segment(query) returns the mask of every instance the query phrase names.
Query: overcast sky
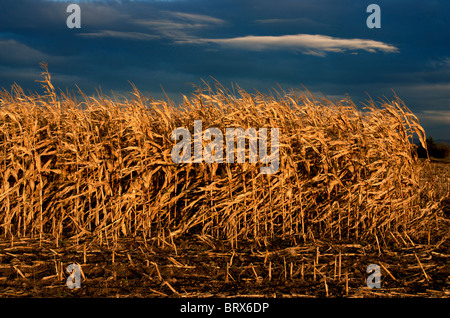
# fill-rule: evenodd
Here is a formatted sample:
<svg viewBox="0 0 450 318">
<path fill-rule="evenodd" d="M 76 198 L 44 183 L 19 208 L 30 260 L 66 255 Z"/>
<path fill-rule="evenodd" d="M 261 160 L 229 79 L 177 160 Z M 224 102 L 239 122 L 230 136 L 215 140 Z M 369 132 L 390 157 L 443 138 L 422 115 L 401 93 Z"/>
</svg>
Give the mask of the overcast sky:
<svg viewBox="0 0 450 318">
<path fill-rule="evenodd" d="M 305 87 L 311 91 L 332 98 L 338 98 L 347 94 L 356 101 L 362 101 L 369 95 L 375 99 L 382 96 L 393 97 L 392 89 L 419 118 L 427 133 L 437 139 L 450 139 L 450 1 L 400 0 L 341 0 L 233 0 L 111 1 L 70 1 L 0 0 L 0 86 L 9 89 L 14 82 L 33 91 L 42 90 L 35 80 L 40 79 L 40 61 L 47 61 L 55 87 L 77 91 L 75 84 L 88 94 L 100 87 L 106 93 L 112 90 L 122 93 L 132 90 L 131 81 L 139 89 L 157 98 L 163 98 L 161 86 L 172 99 L 179 100 L 180 94 L 190 94 L 193 90 L 192 84 L 200 85 L 202 80 L 213 82 L 212 77 L 226 86 L 237 85 L 251 92 L 255 89 L 265 93 L 280 85 L 285 89 Z M 381 29 L 371 29 L 366 26 L 367 6 L 373 2 L 381 7 Z M 81 9 L 81 28 L 69 29 L 65 23 L 69 14 L 65 10 L 70 3 L 78 3 Z"/>
</svg>

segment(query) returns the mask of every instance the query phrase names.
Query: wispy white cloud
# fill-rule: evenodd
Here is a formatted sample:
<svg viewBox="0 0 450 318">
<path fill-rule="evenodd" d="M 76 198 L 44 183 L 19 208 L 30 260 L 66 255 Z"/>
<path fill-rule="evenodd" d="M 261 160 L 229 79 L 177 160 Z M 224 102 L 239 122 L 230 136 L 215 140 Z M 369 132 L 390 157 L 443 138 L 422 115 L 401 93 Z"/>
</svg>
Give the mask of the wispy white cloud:
<svg viewBox="0 0 450 318">
<path fill-rule="evenodd" d="M 213 28 L 226 23 L 226 21 L 212 16 L 174 11 L 160 11 L 158 18 L 146 20 L 147 19 L 137 19 L 133 21 L 134 24 L 143 27 L 147 28 L 156 34 L 158 34 L 165 38 L 173 40 L 176 42 L 181 41 L 193 41 L 198 38 L 194 34 L 198 31 L 206 29 Z"/>
<path fill-rule="evenodd" d="M 280 18 L 262 19 L 258 19 L 253 21 L 254 24 L 269 26 L 278 25 L 276 26 L 283 25 L 292 25 L 308 27 L 322 27 L 326 26 L 326 24 L 307 18 L 301 17 L 299 18 Z"/>
<path fill-rule="evenodd" d="M 224 24 L 225 22 L 224 20 L 214 17 L 206 15 L 181 12 L 174 12 L 166 11 L 167 13 L 168 14 L 179 19 L 193 22 L 211 24 Z"/>
<path fill-rule="evenodd" d="M 151 15 L 148 19 L 136 18 L 138 19 L 130 19 L 126 13 L 121 13 L 115 8 L 109 10 L 109 19 L 117 18 L 124 19 L 131 24 L 139 28 L 139 32 L 133 32 L 104 29 L 98 32 L 80 33 L 78 35 L 83 37 L 96 38 L 114 38 L 145 41 L 163 38 L 167 38 L 173 40 L 190 40 L 194 37 L 192 33 L 199 30 L 227 23 L 223 20 L 212 16 L 200 14 L 189 13 L 176 11 L 158 10 Z M 95 20 L 91 14 L 88 25 L 91 26 L 96 26 L 94 22 Z M 109 23 L 109 25 L 117 25 L 121 26 L 123 24 L 117 23 Z"/>
<path fill-rule="evenodd" d="M 443 124 L 450 125 L 450 110 L 426 110 L 417 114 L 417 117 L 418 115 L 420 121 L 426 124 Z"/>
<path fill-rule="evenodd" d="M 239 37 L 227 38 L 205 38 L 197 33 L 200 31 L 225 25 L 228 21 L 207 15 L 173 11 L 159 11 L 159 17 L 152 19 L 137 19 L 132 22 L 140 27 L 144 26 L 150 30 L 155 34 L 158 34 L 165 38 L 171 39 L 174 43 L 181 44 L 216 44 L 225 48 L 233 48 L 251 51 L 278 50 L 292 50 L 306 54 L 324 57 L 328 52 L 344 52 L 349 51 L 354 54 L 357 51 L 395 53 L 400 51 L 397 47 L 383 42 L 373 40 L 356 38 L 350 39 L 340 38 L 317 34 L 301 34 L 274 36 L 255 36 L 251 35 Z M 306 18 L 296 18 L 292 19 L 262 19 L 252 21 L 257 24 L 292 23 L 314 24 L 314 21 Z"/>
<path fill-rule="evenodd" d="M 82 33 L 76 34 L 79 36 L 91 38 L 118 38 L 130 40 L 145 40 L 145 41 L 158 39 L 161 36 L 157 35 L 138 32 L 128 32 L 109 30 L 102 30 L 98 32 L 86 33 Z"/>
<path fill-rule="evenodd" d="M 216 43 L 223 47 L 240 49 L 252 51 L 275 50 L 292 50 L 299 51 L 304 54 L 321 56 L 325 56 L 327 52 L 341 52 L 361 50 L 374 53 L 377 52 L 396 53 L 400 50 L 395 46 L 378 41 L 363 39 L 349 39 L 339 38 L 323 35 L 297 34 L 295 35 L 269 36 L 248 36 L 231 38 L 217 39 L 197 39 L 185 41 L 191 43 Z"/>
</svg>

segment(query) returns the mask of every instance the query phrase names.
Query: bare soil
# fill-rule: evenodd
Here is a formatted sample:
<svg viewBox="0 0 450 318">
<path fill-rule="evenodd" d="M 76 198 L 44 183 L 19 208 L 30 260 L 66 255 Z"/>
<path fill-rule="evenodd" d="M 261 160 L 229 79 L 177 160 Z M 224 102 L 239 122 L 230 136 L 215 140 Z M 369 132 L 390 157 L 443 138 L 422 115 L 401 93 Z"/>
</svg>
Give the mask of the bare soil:
<svg viewBox="0 0 450 318">
<path fill-rule="evenodd" d="M 114 244 L 96 239 L 84 239 L 60 241 L 57 246 L 54 241 L 24 238 L 0 241 L 0 297 L 234 297 L 238 296 L 249 297 L 450 297 L 450 270 L 449 261 L 448 220 L 443 220 L 440 234 L 434 242 L 413 242 L 397 233 L 391 239 L 400 243 L 394 245 L 383 240 L 377 244 L 355 244 L 351 242 L 325 242 L 318 240 L 311 242 L 274 241 L 270 243 L 248 241 L 233 249 L 226 243 L 198 235 L 186 236 L 171 240 L 154 239 L 150 240 L 122 239 Z M 66 267 L 72 263 L 80 264 L 82 271 L 81 289 L 69 289 L 66 284 L 67 276 Z M 368 264 L 379 264 L 381 269 L 381 288 L 368 289 L 366 280 L 369 275 L 366 271 Z"/>
</svg>

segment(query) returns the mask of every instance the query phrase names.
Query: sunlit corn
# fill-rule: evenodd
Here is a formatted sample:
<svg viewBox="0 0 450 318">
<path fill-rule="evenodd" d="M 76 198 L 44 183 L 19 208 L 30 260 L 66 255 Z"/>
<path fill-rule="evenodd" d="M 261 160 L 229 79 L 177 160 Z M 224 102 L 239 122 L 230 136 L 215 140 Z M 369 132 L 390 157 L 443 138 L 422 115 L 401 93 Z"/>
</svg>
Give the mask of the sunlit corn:
<svg viewBox="0 0 450 318">
<path fill-rule="evenodd" d="M 364 109 L 358 109 L 350 99 L 335 101 L 317 99 L 310 94 L 296 91 L 270 96 L 248 93 L 239 89 L 235 95 L 221 87 L 200 89 L 190 97 L 186 96 L 179 107 L 168 101 L 159 101 L 146 97 L 135 89 L 129 97 L 83 96 L 82 100 L 56 92 L 45 71 L 45 95 L 27 94 L 16 84 L 9 92 L 3 91 L 0 96 L 0 231 L 3 236 L 51 236 L 57 239 L 85 235 L 165 237 L 190 233 L 200 233 L 227 240 L 233 245 L 244 239 L 309 238 L 332 239 L 373 239 L 389 232 L 405 232 L 412 236 L 424 235 L 433 227 L 438 209 L 431 187 L 424 188 L 419 181 L 419 171 L 424 168 L 415 155 L 412 139 L 415 134 L 424 145 L 425 134 L 417 119 L 398 98 L 377 103 L 370 100 Z M 192 130 L 194 120 L 202 120 L 204 129 L 215 126 L 223 131 L 229 127 L 280 128 L 280 167 L 275 175 L 261 175 L 258 163 L 212 163 L 174 164 L 171 160 L 171 150 L 175 143 L 169 136 L 176 127 L 186 127 Z"/>
</svg>

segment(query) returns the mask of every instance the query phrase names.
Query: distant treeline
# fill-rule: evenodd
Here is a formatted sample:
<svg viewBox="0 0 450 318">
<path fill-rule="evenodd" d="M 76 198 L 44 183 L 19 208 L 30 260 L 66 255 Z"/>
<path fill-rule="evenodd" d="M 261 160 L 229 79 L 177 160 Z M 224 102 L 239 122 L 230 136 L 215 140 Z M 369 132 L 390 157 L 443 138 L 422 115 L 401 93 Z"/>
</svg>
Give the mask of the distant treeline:
<svg viewBox="0 0 450 318">
<path fill-rule="evenodd" d="M 426 139 L 426 140 L 428 151 L 430 157 L 437 158 L 441 159 L 450 158 L 450 146 L 448 143 L 442 142 L 436 143 L 432 137 L 431 136 Z M 417 151 L 419 158 L 427 158 L 427 154 L 425 149 L 420 145 L 419 144 Z"/>
</svg>

